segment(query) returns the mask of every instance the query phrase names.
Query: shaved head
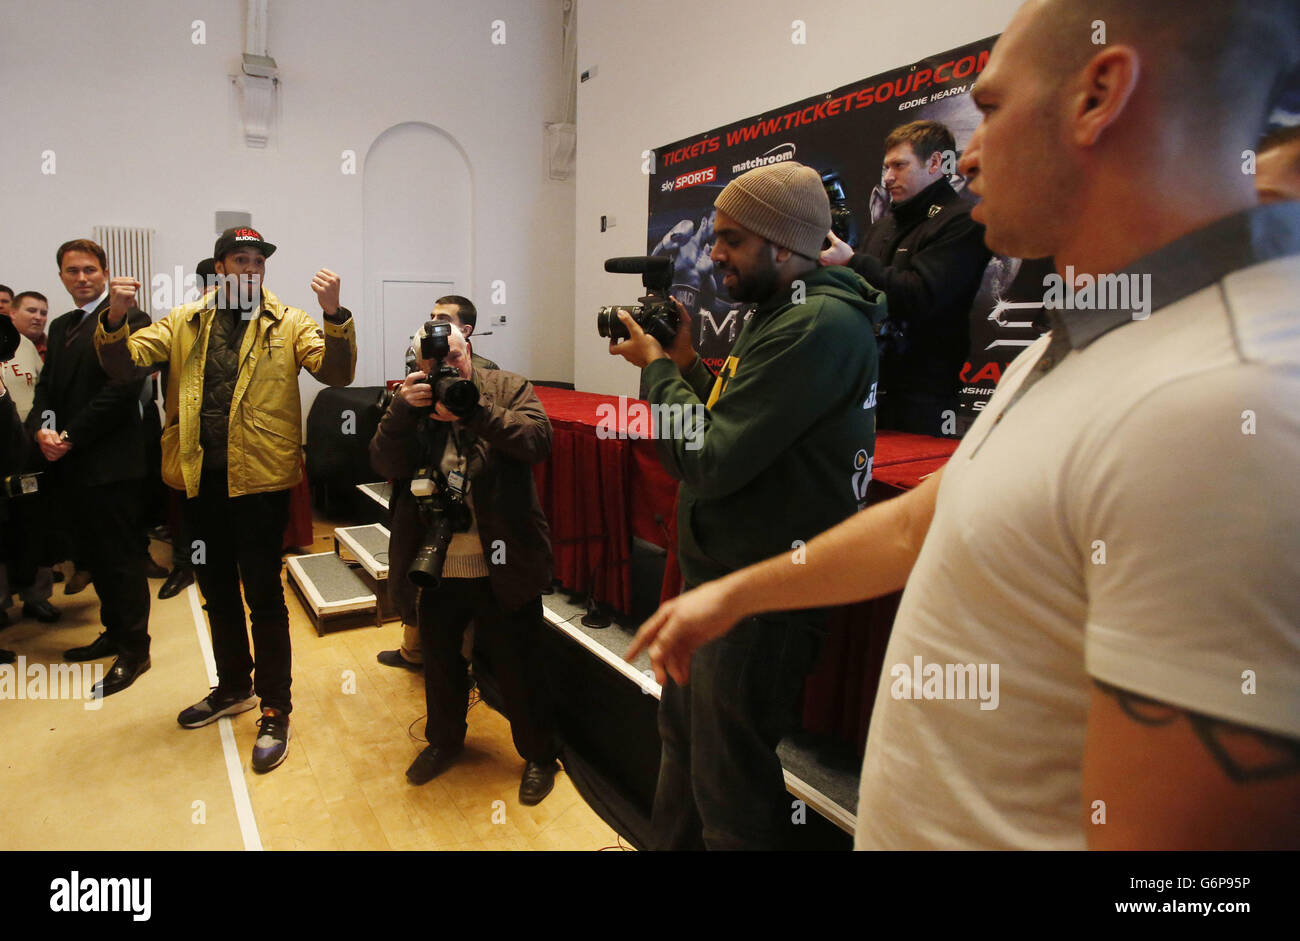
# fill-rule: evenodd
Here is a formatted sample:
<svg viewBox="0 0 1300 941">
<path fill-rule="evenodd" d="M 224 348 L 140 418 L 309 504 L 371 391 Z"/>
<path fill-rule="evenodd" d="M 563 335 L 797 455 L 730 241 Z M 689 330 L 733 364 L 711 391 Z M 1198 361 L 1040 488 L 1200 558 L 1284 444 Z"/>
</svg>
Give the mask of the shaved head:
<svg viewBox="0 0 1300 941">
<path fill-rule="evenodd" d="M 1300 3 L 1295 0 L 1027 0 L 1000 37 L 970 96 L 984 117 L 968 144 L 958 169 L 968 180 L 967 192 L 983 200 L 972 209 L 972 219 L 985 225 L 985 243 L 995 252 L 1022 258 L 1049 257 L 1094 273 L 1115 270 L 1211 222 L 1258 205 L 1254 182 L 1243 168 L 1244 153 L 1256 146 L 1271 107 L 1300 58 Z"/>
<path fill-rule="evenodd" d="M 1140 51 L 1145 65 L 1143 78 L 1169 111 L 1216 122 L 1224 117 L 1258 135 L 1266 124 L 1267 110 L 1287 73 L 1300 63 L 1300 4 L 1293 0 L 1032 0 L 1022 12 L 1032 13 L 1030 31 L 1037 53 L 1035 60 L 1045 78 L 1065 81 L 1105 47 L 1096 40 L 1104 29 L 1105 46 L 1130 45 Z"/>
</svg>

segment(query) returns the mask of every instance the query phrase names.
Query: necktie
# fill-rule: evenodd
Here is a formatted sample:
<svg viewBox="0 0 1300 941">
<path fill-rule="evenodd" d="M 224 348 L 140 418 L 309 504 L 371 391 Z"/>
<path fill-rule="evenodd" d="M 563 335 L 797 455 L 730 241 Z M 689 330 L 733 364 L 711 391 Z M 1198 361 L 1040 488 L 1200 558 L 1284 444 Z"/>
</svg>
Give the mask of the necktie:
<svg viewBox="0 0 1300 941">
<path fill-rule="evenodd" d="M 65 348 L 71 347 L 75 340 L 82 330 L 84 325 L 90 318 L 81 309 L 77 309 L 71 313 L 77 313 L 81 315 L 81 319 L 72 325 L 68 330 L 65 336 Z"/>
</svg>

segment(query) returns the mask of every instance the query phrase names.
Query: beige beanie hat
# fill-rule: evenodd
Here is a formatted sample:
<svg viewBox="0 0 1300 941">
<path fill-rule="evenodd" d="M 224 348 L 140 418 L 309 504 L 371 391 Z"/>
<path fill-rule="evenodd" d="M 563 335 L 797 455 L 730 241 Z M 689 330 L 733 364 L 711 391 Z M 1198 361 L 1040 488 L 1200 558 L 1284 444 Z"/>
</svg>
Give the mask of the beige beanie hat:
<svg viewBox="0 0 1300 941">
<path fill-rule="evenodd" d="M 714 206 L 746 228 L 773 243 L 809 258 L 818 258 L 831 225 L 829 202 L 819 172 L 792 160 L 751 170 L 731 181 L 716 199 Z"/>
</svg>

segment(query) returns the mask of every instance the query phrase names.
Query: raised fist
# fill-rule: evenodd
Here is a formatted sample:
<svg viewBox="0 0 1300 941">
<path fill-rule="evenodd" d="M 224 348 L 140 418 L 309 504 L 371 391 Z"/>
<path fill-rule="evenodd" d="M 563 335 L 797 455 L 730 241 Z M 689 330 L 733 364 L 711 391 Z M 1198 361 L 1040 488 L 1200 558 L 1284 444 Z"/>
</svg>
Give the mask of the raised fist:
<svg viewBox="0 0 1300 941">
<path fill-rule="evenodd" d="M 129 310 L 135 306 L 137 293 L 142 284 L 133 277 L 123 276 L 111 278 L 109 289 L 110 305 L 108 313 L 109 324 L 115 328 L 121 325 Z"/>
<path fill-rule="evenodd" d="M 312 288 L 317 295 L 323 312 L 332 316 L 339 308 L 340 280 L 339 276 L 328 269 L 323 268 L 313 277 Z"/>
</svg>

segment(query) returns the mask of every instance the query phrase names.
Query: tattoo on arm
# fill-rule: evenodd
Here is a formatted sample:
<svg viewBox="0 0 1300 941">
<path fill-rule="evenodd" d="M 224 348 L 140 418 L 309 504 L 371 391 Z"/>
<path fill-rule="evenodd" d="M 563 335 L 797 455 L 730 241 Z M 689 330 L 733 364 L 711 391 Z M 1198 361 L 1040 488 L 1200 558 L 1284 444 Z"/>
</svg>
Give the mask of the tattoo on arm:
<svg viewBox="0 0 1300 941">
<path fill-rule="evenodd" d="M 1135 721 L 1147 726 L 1167 726 L 1185 717 L 1204 746 L 1227 776 L 1236 783 L 1250 783 L 1300 774 L 1300 741 L 1288 738 L 1175 707 L 1094 680 L 1098 689 L 1115 700 L 1124 714 Z M 1233 744 L 1249 738 L 1256 753 L 1262 745 L 1268 756 L 1261 761 L 1257 756 L 1245 757 Z"/>
</svg>

